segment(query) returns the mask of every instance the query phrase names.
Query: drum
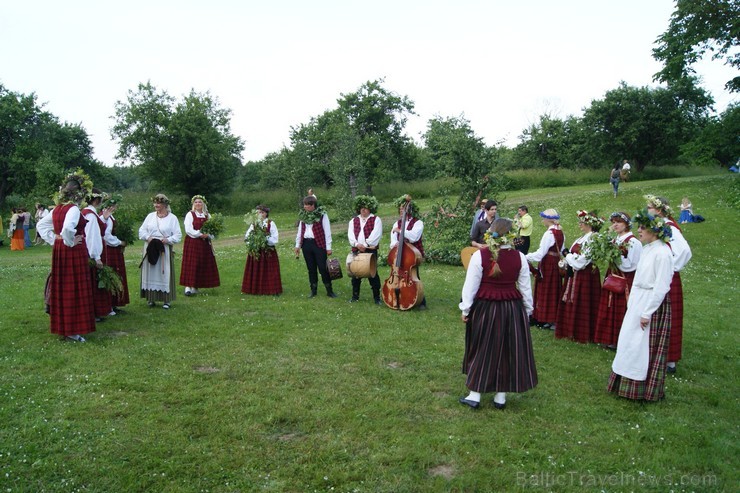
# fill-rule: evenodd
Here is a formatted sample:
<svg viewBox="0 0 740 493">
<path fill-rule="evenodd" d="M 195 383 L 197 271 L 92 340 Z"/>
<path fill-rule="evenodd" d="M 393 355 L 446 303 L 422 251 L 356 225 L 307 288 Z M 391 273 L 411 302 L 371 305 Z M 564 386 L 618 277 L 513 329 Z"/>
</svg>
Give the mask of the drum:
<svg viewBox="0 0 740 493">
<path fill-rule="evenodd" d="M 329 276 L 332 281 L 337 280 L 342 278 L 343 276 L 340 265 L 339 260 L 335 258 L 327 258 L 327 269 Z"/>
<path fill-rule="evenodd" d="M 358 253 L 356 254 L 350 253 L 347 258 L 346 262 L 348 275 L 354 278 L 374 278 L 377 273 L 377 255 L 373 255 L 372 253 Z"/>
</svg>

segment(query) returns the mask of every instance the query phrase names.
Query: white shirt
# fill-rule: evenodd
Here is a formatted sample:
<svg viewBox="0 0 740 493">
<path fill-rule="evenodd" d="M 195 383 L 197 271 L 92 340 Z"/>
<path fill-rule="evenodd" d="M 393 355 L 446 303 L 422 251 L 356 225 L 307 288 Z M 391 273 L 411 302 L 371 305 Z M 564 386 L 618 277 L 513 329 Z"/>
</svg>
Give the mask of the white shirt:
<svg viewBox="0 0 740 493">
<path fill-rule="evenodd" d="M 325 236 L 326 250 L 331 252 L 332 248 L 332 241 L 330 221 L 327 214 L 323 214 L 321 221 Z M 295 248 L 300 248 L 302 243 L 301 232 L 303 222 L 301 221 L 298 226 L 298 230 L 296 235 Z M 310 239 L 314 239 L 313 228 L 313 224 L 306 224 L 304 238 Z"/>
<path fill-rule="evenodd" d="M 185 217 L 183 222 L 184 224 L 186 234 L 192 238 L 197 239 L 201 237 L 201 233 L 200 230 L 195 230 L 193 226 L 193 214 L 199 218 L 205 218 L 207 219 L 209 215 L 205 213 L 193 211 L 192 209 Z"/>
<path fill-rule="evenodd" d="M 182 238 L 182 232 L 178 221 L 174 214 L 170 213 L 166 216 L 162 218 L 158 217 L 156 212 L 152 212 L 147 216 L 139 230 L 139 239 L 146 241 L 149 237 L 157 238 L 161 240 L 166 239 L 168 244 L 172 244 L 179 243 Z M 143 247 L 146 249 L 146 245 Z"/>
<path fill-rule="evenodd" d="M 679 229 L 671 225 L 672 235 L 670 243 L 670 247 L 672 251 L 674 263 L 673 267 L 675 272 L 680 272 L 692 257 L 692 253 L 688 243 Z"/>
<path fill-rule="evenodd" d="M 79 206 L 73 205 L 66 213 L 61 232 L 60 233 L 64 244 L 69 247 L 74 247 L 74 238 L 76 234 L 76 228 L 81 216 Z M 49 244 L 53 245 L 56 238 L 53 225 L 53 216 L 50 212 L 38 222 L 36 228 L 40 237 Z"/>
<path fill-rule="evenodd" d="M 548 228 L 548 229 L 542 236 L 538 250 L 530 253 L 526 255 L 526 259 L 531 262 L 540 262 L 545 256 L 550 248 L 555 245 L 555 237 L 551 230 L 556 230 L 557 228 L 554 224 Z M 561 250 L 565 242 L 565 235 L 563 235 L 563 245 L 558 245 Z"/>
<path fill-rule="evenodd" d="M 382 234 L 382 222 L 380 217 L 376 217 L 375 221 L 373 229 L 368 237 L 366 239 L 364 229 L 367 222 L 371 217 L 375 217 L 373 214 L 369 214 L 367 218 L 363 218 L 362 216 L 358 216 L 360 223 L 360 230 L 358 236 L 355 238 L 354 225 L 355 218 L 349 221 L 348 228 L 348 239 L 351 246 L 363 245 L 366 247 L 376 248 L 381 240 Z"/>
<path fill-rule="evenodd" d="M 423 221 L 417 219 L 411 230 L 406 229 L 404 232 L 404 239 L 410 243 L 416 242 L 420 240 L 423 234 L 424 226 Z M 398 242 L 399 236 L 399 232 L 392 231 L 391 235 L 390 246 L 391 250 Z M 407 220 L 406 228 L 408 228 L 408 222 Z M 394 224 L 394 228 L 397 223 L 397 220 Z"/>
<path fill-rule="evenodd" d="M 469 263 L 465 281 L 462 292 L 462 300 L 459 305 L 463 315 L 467 316 L 480 286 L 483 274 L 481 253 L 479 249 L 472 255 Z M 522 300 L 528 316 L 532 314 L 533 309 L 532 292 L 531 288 L 529 267 L 525 257 L 520 251 L 521 265 L 517 281 L 517 287 L 522 296 Z M 500 249 L 509 249 L 509 245 L 504 245 Z"/>
<path fill-rule="evenodd" d="M 114 222 L 113 216 L 112 215 L 105 219 L 102 215 L 101 218 L 107 225 L 105 233 L 103 239 L 106 245 L 113 247 L 118 247 L 122 244 L 121 240 L 112 234 Z"/>
<path fill-rule="evenodd" d="M 89 255 L 89 257 L 98 261 L 100 260 L 103 249 L 103 242 L 98 220 L 97 210 L 94 206 L 89 205 L 85 208 L 83 216 L 87 219 L 87 223 L 85 226 L 85 239 Z"/>
<path fill-rule="evenodd" d="M 641 257 L 642 249 L 642 245 L 638 239 L 633 236 L 629 241 L 629 247 L 627 250 L 627 257 L 621 256 L 620 261 L 619 269 L 624 272 L 634 272 L 636 269 Z M 616 240 L 616 245 L 621 245 L 625 240 L 629 236 L 634 234 L 631 232 L 626 232 L 618 237 Z"/>
<path fill-rule="evenodd" d="M 586 253 L 588 253 L 590 243 L 593 232 L 588 232 L 576 240 L 571 247 L 571 250 L 577 243 L 581 245 L 580 253 L 568 253 L 565 257 L 566 262 L 576 271 L 582 270 L 590 264 L 591 260 L 587 258 Z"/>
</svg>

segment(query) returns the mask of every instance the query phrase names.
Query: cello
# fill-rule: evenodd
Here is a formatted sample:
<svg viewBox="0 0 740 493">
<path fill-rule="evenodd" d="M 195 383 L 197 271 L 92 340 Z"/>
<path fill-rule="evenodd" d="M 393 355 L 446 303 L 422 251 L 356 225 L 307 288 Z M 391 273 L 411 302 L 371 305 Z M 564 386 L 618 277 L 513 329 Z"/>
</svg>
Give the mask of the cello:
<svg viewBox="0 0 740 493">
<path fill-rule="evenodd" d="M 390 309 L 406 311 L 420 305 L 424 297 L 423 286 L 418 276 L 418 267 L 423 260 L 421 253 L 416 247 L 405 241 L 405 235 L 409 210 L 412 198 L 406 194 L 401 223 L 398 242 L 390 251 L 388 255 L 388 262 L 391 268 L 389 277 L 385 280 L 382 290 L 383 301 Z"/>
</svg>

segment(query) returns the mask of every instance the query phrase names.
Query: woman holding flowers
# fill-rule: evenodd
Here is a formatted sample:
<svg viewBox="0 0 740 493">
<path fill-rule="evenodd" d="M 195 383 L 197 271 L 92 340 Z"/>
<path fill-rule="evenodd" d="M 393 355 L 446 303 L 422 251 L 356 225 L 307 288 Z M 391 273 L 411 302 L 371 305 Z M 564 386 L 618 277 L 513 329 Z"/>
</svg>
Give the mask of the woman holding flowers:
<svg viewBox="0 0 740 493">
<path fill-rule="evenodd" d="M 78 342 L 85 342 L 83 335 L 95 331 L 95 318 L 92 285 L 92 274 L 88 261 L 89 257 L 85 237 L 86 220 L 82 215 L 79 207 L 82 200 L 92 192 L 92 182 L 79 168 L 74 174 L 68 175 L 56 196 L 56 208 L 36 225 L 39 235 L 48 243 L 53 245 L 51 271 L 48 283 L 50 324 L 51 333 L 63 336 L 67 339 Z"/>
<path fill-rule="evenodd" d="M 176 293 L 173 246 L 181 241 L 182 235 L 178 219 L 171 212 L 170 201 L 165 194 L 157 194 L 152 199 L 154 211 L 148 215 L 139 229 L 139 239 L 144 240 L 144 258 L 140 266 L 141 270 L 141 297 L 146 299 L 150 307 L 156 306 L 156 302 L 162 302 L 164 309 L 170 309 L 170 303 L 176 299 Z"/>
<path fill-rule="evenodd" d="M 555 209 L 548 209 L 539 213 L 543 223 L 547 229 L 541 239 L 538 250 L 527 254 L 526 258 L 528 262 L 539 262 L 535 275 L 534 304 L 533 318 L 536 323 L 541 324 L 543 328 L 553 329 L 557 319 L 557 313 L 562 295 L 562 280 L 558 266 L 561 251 L 564 245 L 565 237 L 559 223 L 560 216 Z"/>
<path fill-rule="evenodd" d="M 617 351 L 608 383 L 607 390 L 629 399 L 637 400 L 656 401 L 663 398 L 666 369 L 666 360 L 671 332 L 671 302 L 668 295 L 673 275 L 673 255 L 667 243 L 671 237 L 671 229 L 664 218 L 650 214 L 647 209 L 634 215 L 633 224 L 639 225 L 639 235 L 643 250 L 636 271 L 617 345 Z"/>
<path fill-rule="evenodd" d="M 473 254 L 468 267 L 459 307 L 462 313 L 462 321 L 466 324 L 465 347 L 462 370 L 467 376 L 466 385 L 470 391 L 469 395 L 458 399 L 460 403 L 476 410 L 480 405 L 481 393 L 496 392 L 492 404 L 498 409 L 505 409 L 506 392 L 523 392 L 535 387 L 538 382 L 532 347 L 528 317 L 533 311 L 529 267 L 524 255 L 513 248 L 511 230 L 512 223 L 510 219 L 499 218 L 495 220 L 486 236 L 488 247 L 480 249 Z"/>
<path fill-rule="evenodd" d="M 112 310 L 117 313 L 121 307 L 129 304 L 130 299 L 127 281 L 127 276 L 124 256 L 124 252 L 127 242 L 123 237 L 129 237 L 133 235 L 132 231 L 122 231 L 122 227 L 115 218 L 113 214 L 117 209 L 120 202 L 120 196 L 115 196 L 107 199 L 102 205 L 101 218 L 106 223 L 105 233 L 103 237 L 103 241 L 106 246 L 106 251 L 105 264 L 111 267 L 118 275 L 121 281 L 121 288 L 120 292 L 110 294 L 111 298 Z"/>
<path fill-rule="evenodd" d="M 579 221 L 578 225 L 583 235 L 576 240 L 564 258 L 568 273 L 561 305 L 558 312 L 555 334 L 556 338 L 570 338 L 578 342 L 585 343 L 593 341 L 601 290 L 600 276 L 598 267 L 593 264 L 589 257 L 589 244 L 594 233 L 599 231 L 605 221 L 594 213 L 580 210 L 576 213 Z"/>
<path fill-rule="evenodd" d="M 631 290 L 635 273 L 642 251 L 642 246 L 640 242 L 631 231 L 630 222 L 630 216 L 624 212 L 615 212 L 610 215 L 611 228 L 617 237 L 607 238 L 609 244 L 615 248 L 618 256 L 615 261 L 610 261 L 606 277 L 613 275 L 623 277 L 626 288 L 624 293 L 616 293 L 608 290 L 603 285 L 598 310 L 596 328 L 594 335 L 594 342 L 615 350 L 621 326 L 627 309 L 627 298 Z"/>
<path fill-rule="evenodd" d="M 241 291 L 244 294 L 269 295 L 278 295 L 282 293 L 282 287 L 279 260 L 275 246 L 278 242 L 278 230 L 274 222 L 269 219 L 269 208 L 264 205 L 258 205 L 254 213 L 254 217 L 248 217 L 247 221 L 249 225 L 245 235 L 245 242 L 247 246 L 247 260 L 244 273 Z"/>
<path fill-rule="evenodd" d="M 205 197 L 201 195 L 194 195 L 191 200 L 191 211 L 184 217 L 184 224 L 186 233 L 183 250 L 180 280 L 179 284 L 186 287 L 184 292 L 186 296 L 197 294 L 199 288 L 211 288 L 220 286 L 220 278 L 212 244 L 213 236 L 202 230 L 204 224 L 212 218 L 208 211 Z"/>
</svg>

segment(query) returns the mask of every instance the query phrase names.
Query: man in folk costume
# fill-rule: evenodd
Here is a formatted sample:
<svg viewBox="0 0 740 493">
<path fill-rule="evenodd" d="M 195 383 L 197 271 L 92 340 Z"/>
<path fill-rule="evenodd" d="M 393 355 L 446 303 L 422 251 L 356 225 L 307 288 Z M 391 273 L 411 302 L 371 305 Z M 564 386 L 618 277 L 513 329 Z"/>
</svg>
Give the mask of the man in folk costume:
<svg viewBox="0 0 740 493">
<path fill-rule="evenodd" d="M 671 336 L 672 307 L 669 292 L 673 275 L 673 256 L 667 243 L 671 238 L 671 229 L 662 217 L 651 215 L 646 209 L 633 217 L 632 223 L 639 226 L 639 235 L 643 248 L 630 293 L 627 308 L 618 339 L 617 352 L 612 365 L 612 372 L 608 381 L 607 390 L 625 398 L 635 400 L 658 401 L 664 397 L 666 366 L 666 357 Z"/>
<path fill-rule="evenodd" d="M 327 257 L 332 254 L 332 240 L 330 222 L 323 206 L 318 205 L 315 197 L 308 196 L 303 199 L 303 209 L 299 214 L 299 222 L 295 245 L 295 252 L 296 258 L 301 250 L 307 265 L 311 293 L 309 297 L 313 298 L 317 295 L 318 277 L 319 272 L 325 286 L 328 297 L 333 298 L 337 297 L 332 288 L 332 284 L 327 267 Z"/>
<path fill-rule="evenodd" d="M 360 195 L 355 198 L 354 205 L 355 212 L 359 214 L 348 223 L 348 238 L 353 254 L 364 253 L 369 253 L 373 255 L 377 263 L 378 248 L 382 235 L 382 220 L 375 215 L 378 207 L 378 202 L 374 196 Z M 375 304 L 381 304 L 380 291 L 380 278 L 376 270 L 375 276 L 369 278 L 369 282 L 372 289 Z M 362 278 L 352 277 L 352 297 L 350 302 L 358 302 Z"/>
<path fill-rule="evenodd" d="M 94 260 L 96 265 L 92 277 L 96 321 L 102 321 L 102 317 L 117 315 L 112 309 L 110 293 L 106 289 L 98 287 L 96 271 L 105 265 L 105 246 L 103 239 L 107 225 L 99 216 L 97 210 L 100 206 L 104 198 L 104 194 L 100 190 L 93 188 L 92 192 L 87 199 L 88 204 L 82 211 L 82 215 L 87 221 L 85 228 L 85 234 L 88 251 L 90 258 Z"/>
<path fill-rule="evenodd" d="M 390 250 L 398 244 L 399 240 L 401 224 L 405 207 L 407 211 L 407 218 L 406 229 L 404 233 L 404 241 L 412 245 L 418 249 L 423 259 L 424 255 L 423 240 L 424 223 L 419 219 L 420 215 L 418 209 L 413 201 L 406 199 L 410 199 L 410 195 L 403 195 L 396 200 L 395 204 L 399 212 L 399 219 L 395 222 L 391 232 Z M 418 308 L 422 310 L 428 309 L 425 295 Z M 422 278 L 419 274 L 420 269 L 417 266 L 417 277 Z"/>
<path fill-rule="evenodd" d="M 57 206 L 37 224 L 37 229 L 42 239 L 53 246 L 51 268 L 47 289 L 51 333 L 59 335 L 76 342 L 85 342 L 84 335 L 95 331 L 95 317 L 89 256 L 85 240 L 85 219 L 80 212 L 79 205 L 86 196 L 92 192 L 92 182 L 80 169 L 67 177 L 55 197 Z"/>
<path fill-rule="evenodd" d="M 676 362 L 681 359 L 682 353 L 683 306 L 683 293 L 680 272 L 692 257 L 692 253 L 689 245 L 684 237 L 680 228 L 672 216 L 672 210 L 667 199 L 646 194 L 647 208 L 648 213 L 664 218 L 671 231 L 671 240 L 669 244 L 673 257 L 673 268 L 674 272 L 669 293 L 671 305 L 671 332 L 670 343 L 667 358 L 667 373 L 676 373 Z"/>
</svg>

